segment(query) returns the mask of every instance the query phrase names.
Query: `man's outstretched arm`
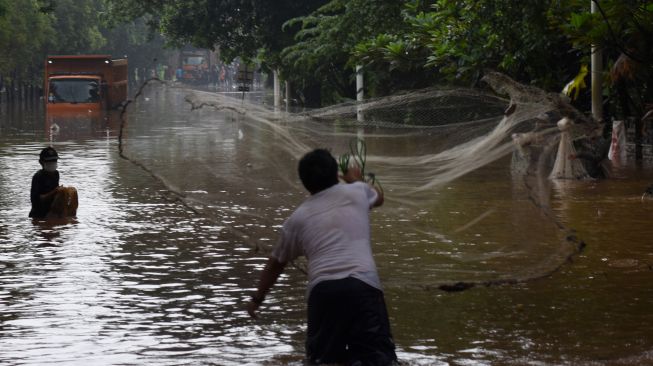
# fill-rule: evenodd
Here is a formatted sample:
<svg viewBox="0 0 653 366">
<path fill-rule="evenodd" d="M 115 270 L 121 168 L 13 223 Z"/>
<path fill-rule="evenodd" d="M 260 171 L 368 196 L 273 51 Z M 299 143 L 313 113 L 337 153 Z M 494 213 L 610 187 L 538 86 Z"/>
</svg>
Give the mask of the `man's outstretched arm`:
<svg viewBox="0 0 653 366">
<path fill-rule="evenodd" d="M 285 270 L 286 263 L 282 263 L 274 258 L 269 258 L 267 263 L 260 276 L 257 292 L 253 295 L 251 300 L 248 304 L 247 308 L 249 315 L 253 318 L 257 318 L 257 314 L 256 312 L 264 300 L 266 295 L 276 282 L 281 273 Z"/>
<path fill-rule="evenodd" d="M 351 165 L 348 169 L 344 175 L 340 175 L 339 178 L 343 180 L 347 183 L 351 183 L 359 181 L 365 181 L 360 168 L 358 165 Z M 377 198 L 372 206 L 375 207 L 381 206 L 384 202 L 384 194 L 383 190 L 371 184 L 370 185 L 377 193 Z"/>
</svg>

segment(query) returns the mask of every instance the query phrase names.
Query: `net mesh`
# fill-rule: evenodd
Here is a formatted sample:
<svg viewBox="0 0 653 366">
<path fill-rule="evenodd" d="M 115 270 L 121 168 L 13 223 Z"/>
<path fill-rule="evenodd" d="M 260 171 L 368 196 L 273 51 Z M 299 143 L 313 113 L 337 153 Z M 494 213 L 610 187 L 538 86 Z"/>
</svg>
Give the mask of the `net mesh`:
<svg viewBox="0 0 653 366">
<path fill-rule="evenodd" d="M 561 96 L 517 83 L 501 74 L 491 73 L 483 78 L 490 89 L 425 89 L 357 103 L 352 102 L 321 109 L 291 113 L 272 109 L 260 100 L 168 86 L 156 79 L 144 84 L 124 111 L 119 143 L 121 156 L 140 166 L 164 185 L 171 198 L 182 203 L 195 213 L 211 219 L 238 243 L 265 253 L 275 244 L 277 228 L 305 195 L 296 177 L 296 162 L 305 153 L 317 147 L 328 147 L 336 157 L 351 151 L 352 141 L 365 141 L 367 172 L 376 176 L 386 192 L 386 202 L 379 226 L 392 226 L 386 222 L 404 222 L 409 229 L 385 231 L 385 241 L 406 243 L 433 242 L 435 247 L 446 245 L 482 222 L 492 221 L 497 210 L 520 211 L 525 207 L 482 208 L 462 223 L 458 221 L 447 234 L 433 228 L 432 207 L 443 204 L 438 192 L 459 178 L 510 157 L 512 182 L 524 188 L 527 199 L 558 232 L 558 246 L 533 249 L 540 244 L 514 238 L 496 244 L 491 252 L 465 249 L 463 254 L 419 256 L 426 267 L 417 281 L 408 263 L 397 265 L 398 285 L 452 291 L 463 290 L 474 286 L 521 282 L 551 274 L 584 246 L 573 230 L 560 223 L 549 207 L 552 178 L 580 178 L 588 176 L 579 161 L 568 158 L 575 154 L 574 142 L 590 136 L 599 126 L 570 106 Z M 140 120 L 152 118 L 152 113 L 167 124 L 155 127 L 169 132 L 158 134 Z M 387 250 L 401 257 L 410 256 L 412 245 Z M 504 259 L 516 257 L 521 264 L 507 269 Z M 562 129 L 556 124 L 563 116 L 572 121 Z M 183 105 L 172 103 L 169 98 L 182 97 Z M 189 114 L 194 124 L 189 128 Z"/>
</svg>

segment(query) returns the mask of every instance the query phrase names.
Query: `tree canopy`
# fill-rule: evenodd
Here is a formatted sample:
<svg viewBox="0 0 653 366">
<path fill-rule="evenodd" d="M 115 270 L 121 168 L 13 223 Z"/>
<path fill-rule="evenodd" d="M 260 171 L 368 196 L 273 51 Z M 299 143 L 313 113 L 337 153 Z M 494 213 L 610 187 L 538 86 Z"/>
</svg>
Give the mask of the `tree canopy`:
<svg viewBox="0 0 653 366">
<path fill-rule="evenodd" d="M 292 19 L 285 23 L 283 27 L 301 26 L 296 34 L 294 43 L 282 51 L 282 67 L 286 78 L 300 85 L 321 85 L 320 95 L 323 95 L 326 102 L 332 102 L 344 97 L 354 98 L 355 94 L 354 77 L 353 71 L 356 65 L 352 56 L 357 44 L 377 34 L 381 30 L 393 31 L 403 26 L 399 22 L 402 6 L 401 1 L 333 0 L 308 15 Z"/>
<path fill-rule="evenodd" d="M 307 105 L 320 105 L 354 97 L 354 67 L 364 65 L 367 95 L 382 95 L 401 90 L 440 84 L 475 85 L 486 70 L 499 70 L 520 81 L 556 92 L 577 76 L 589 60 L 591 44 L 605 51 L 607 96 L 629 94 L 630 100 L 611 98 L 623 113 L 637 104 L 641 110 L 652 98 L 653 3 L 649 0 L 594 0 L 600 10 L 592 14 L 587 0 L 534 0 L 527 2 L 507 2 L 503 0 L 234 0 L 26 0 L 18 2 L 0 0 L 0 49 L 14 51 L 0 53 L 0 74 L 28 75 L 41 64 L 45 54 L 104 52 L 130 55 L 134 61 L 142 63 L 164 53 L 163 46 L 191 45 L 202 48 L 217 49 L 224 61 L 238 57 L 259 62 L 265 70 L 280 70 L 282 78 L 290 82 L 296 97 Z"/>
<path fill-rule="evenodd" d="M 599 11 L 592 14 L 588 12 L 582 1 L 575 0 L 567 2 L 560 1 L 556 16 L 567 16 L 568 21 L 559 25 L 563 32 L 569 36 L 574 48 L 583 50 L 583 62 L 587 63 L 590 45 L 595 45 L 605 52 L 608 71 L 604 77 L 608 87 L 605 93 L 608 97 L 608 112 L 618 118 L 633 116 L 639 118 L 648 111 L 653 111 L 653 3 L 649 0 L 610 0 L 594 1 Z"/>
<path fill-rule="evenodd" d="M 133 55 L 130 64 L 146 63 L 145 59 L 140 61 L 138 56 L 146 54 L 151 64 L 151 58 L 163 54 L 163 40 L 150 30 L 142 19 L 118 24 L 108 16 L 105 0 L 24 0 L 18 1 L 0 0 L 0 66 L 0 75 L 9 80 L 18 80 L 31 83 L 40 82 L 43 63 L 47 55 L 57 54 L 108 53 L 116 56 Z"/>
<path fill-rule="evenodd" d="M 210 49 L 219 48 L 223 57 L 228 60 L 238 57 L 249 59 L 256 57 L 262 51 L 271 56 L 269 62 L 274 63 L 276 54 L 291 43 L 293 34 L 282 29 L 282 24 L 289 19 L 310 13 L 326 0 L 308 0 L 304 1 L 278 0 L 273 2 L 264 0 L 235 0 L 229 1 L 207 0 L 178 1 L 174 0 L 155 0 L 151 1 L 131 0 L 107 0 L 109 13 L 114 19 L 129 20 L 145 17 L 149 25 L 161 33 L 171 43 L 177 45 L 191 44 L 197 47 Z"/>
<path fill-rule="evenodd" d="M 550 0 L 534 0 L 525 5 L 497 0 L 464 1 L 446 0 L 431 2 L 414 0 L 407 2 L 401 20 L 408 26 L 399 33 L 382 33 L 371 39 L 359 44 L 355 52 L 356 59 L 371 65 L 380 64 L 391 69 L 407 70 L 420 69 L 438 75 L 438 79 L 453 82 L 474 83 L 486 69 L 497 69 L 517 79 L 547 87 L 555 85 L 569 76 L 569 68 L 576 69 L 578 54 L 571 50 L 565 36 L 560 33 L 550 21 Z"/>
<path fill-rule="evenodd" d="M 0 74 L 5 75 L 12 74 L 16 77 L 26 77 L 44 60 L 41 56 L 46 48 L 53 43 L 51 16 L 41 11 L 39 2 L 35 0 L 26 0 L 24 1 L 0 1 L 0 7 L 2 11 L 0 15 L 0 60 Z"/>
</svg>

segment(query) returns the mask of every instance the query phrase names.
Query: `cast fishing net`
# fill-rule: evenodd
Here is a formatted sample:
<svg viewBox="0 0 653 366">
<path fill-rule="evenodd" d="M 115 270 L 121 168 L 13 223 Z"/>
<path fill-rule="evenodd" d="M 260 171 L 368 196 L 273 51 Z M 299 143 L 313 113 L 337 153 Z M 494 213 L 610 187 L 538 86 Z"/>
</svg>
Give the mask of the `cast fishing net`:
<svg viewBox="0 0 653 366">
<path fill-rule="evenodd" d="M 193 212 L 214 222 L 226 243 L 265 255 L 276 243 L 278 227 L 306 195 L 296 175 L 297 159 L 315 147 L 329 148 L 343 166 L 354 161 L 363 166 L 368 179 L 384 189 L 387 203 L 372 215 L 373 239 L 381 272 L 387 274 L 386 286 L 411 286 L 457 290 L 479 285 L 520 282 L 551 274 L 582 248 L 582 242 L 551 212 L 551 183 L 557 178 L 582 178 L 588 176 L 580 163 L 555 160 L 557 156 L 574 156 L 574 142 L 590 135 L 598 126 L 573 108 L 561 96 L 517 83 L 499 73 L 485 75 L 485 89 L 452 89 L 432 88 L 373 99 L 362 103 L 349 102 L 327 108 L 297 112 L 275 110 L 253 95 L 225 94 L 192 90 L 152 80 L 143 86 L 125 110 L 120 136 L 120 155 L 143 168 L 165 186 L 164 194 L 188 207 Z M 570 121 L 562 131 L 556 123 L 564 116 Z M 528 236 L 532 229 L 541 232 L 537 237 Z M 486 181 L 495 172 L 500 177 Z M 485 239 L 491 227 L 491 239 Z"/>
</svg>

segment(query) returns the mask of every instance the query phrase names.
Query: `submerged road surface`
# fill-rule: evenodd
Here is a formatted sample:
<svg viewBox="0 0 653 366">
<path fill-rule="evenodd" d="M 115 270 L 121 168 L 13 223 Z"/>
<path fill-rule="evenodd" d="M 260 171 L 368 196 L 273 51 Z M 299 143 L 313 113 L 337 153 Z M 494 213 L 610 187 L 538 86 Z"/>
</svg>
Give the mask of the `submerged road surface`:
<svg viewBox="0 0 653 366">
<path fill-rule="evenodd" d="M 234 113 L 207 108 L 192 111 L 184 100 L 187 90 L 158 85 L 130 107 L 123 136 L 125 160 L 118 155 L 118 123 L 45 130 L 40 109 L 2 107 L 0 125 L 0 363 L 4 365 L 302 365 L 305 323 L 304 274 L 291 267 L 272 291 L 257 322 L 249 318 L 244 308 L 282 222 L 305 195 L 295 175 L 295 160 L 278 148 L 269 133 Z M 650 223 L 653 202 L 640 199 L 644 188 L 652 182 L 651 166 L 622 168 L 615 180 L 558 184 L 551 193 L 554 219 L 549 219 L 529 201 L 528 192 L 511 176 L 505 159 L 474 172 L 429 195 L 438 198 L 433 205 L 412 209 L 391 201 L 372 214 L 373 247 L 384 287 L 399 357 L 407 365 L 470 365 L 653 364 L 653 227 Z M 76 220 L 61 222 L 34 222 L 28 218 L 30 178 L 38 168 L 38 151 L 50 142 L 60 153 L 61 183 L 79 189 L 79 208 Z M 505 278 L 526 279 L 561 265 L 560 269 L 541 279 L 499 286 L 477 287 L 461 292 L 442 292 L 437 284 L 461 281 L 487 281 Z M 396 144 L 370 139 L 368 149 L 389 154 L 415 154 L 431 136 L 406 136 Z M 554 221 L 573 229 L 588 246 L 569 263 L 559 263 L 567 242 Z"/>
</svg>

